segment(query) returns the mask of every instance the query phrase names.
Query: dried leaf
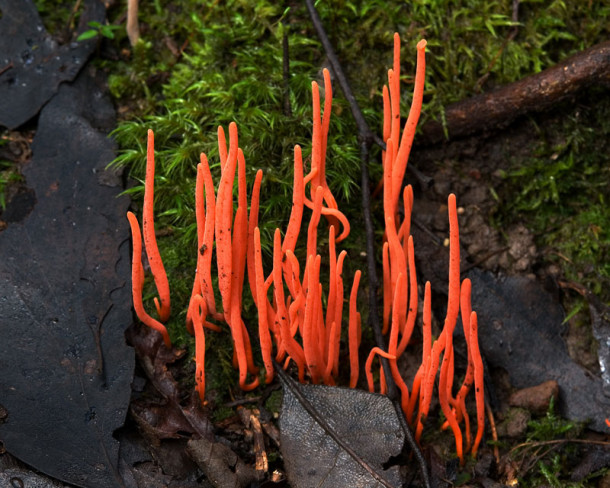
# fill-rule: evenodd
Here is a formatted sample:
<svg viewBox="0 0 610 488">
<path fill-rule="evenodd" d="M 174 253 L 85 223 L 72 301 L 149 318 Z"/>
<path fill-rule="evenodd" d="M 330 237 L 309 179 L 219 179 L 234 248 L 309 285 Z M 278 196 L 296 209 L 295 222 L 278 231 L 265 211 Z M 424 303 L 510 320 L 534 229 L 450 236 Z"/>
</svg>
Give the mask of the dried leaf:
<svg viewBox="0 0 610 488">
<path fill-rule="evenodd" d="M 25 171 L 26 180 L 35 193 L 37 202 L 29 216 L 21 223 L 11 224 L 0 236 L 0 400 L 8 413 L 6 420 L 0 427 L 0 438 L 10 453 L 42 472 L 75 485 L 90 488 L 114 488 L 122 485 L 118 468 L 119 444 L 112 433 L 123 425 L 130 398 L 134 364 L 133 350 L 125 342 L 125 329 L 131 322 L 128 246 L 123 244 L 128 233 L 125 214 L 129 199 L 117 198 L 122 189 L 118 184 L 112 185 L 105 167 L 114 157 L 114 143 L 96 127 L 108 127 L 112 106 L 97 88 L 103 81 L 84 74 L 71 86 L 65 84 L 41 112 L 38 129 L 32 148 L 35 155 Z"/>
<path fill-rule="evenodd" d="M 297 384 L 285 375 L 280 375 L 285 392 L 280 419 L 281 449 L 289 482 L 293 488 L 324 487 L 396 487 L 402 485 L 397 465 L 384 470 L 385 463 L 402 452 L 405 439 L 393 404 L 387 397 L 358 390 L 345 388 Z"/>
</svg>

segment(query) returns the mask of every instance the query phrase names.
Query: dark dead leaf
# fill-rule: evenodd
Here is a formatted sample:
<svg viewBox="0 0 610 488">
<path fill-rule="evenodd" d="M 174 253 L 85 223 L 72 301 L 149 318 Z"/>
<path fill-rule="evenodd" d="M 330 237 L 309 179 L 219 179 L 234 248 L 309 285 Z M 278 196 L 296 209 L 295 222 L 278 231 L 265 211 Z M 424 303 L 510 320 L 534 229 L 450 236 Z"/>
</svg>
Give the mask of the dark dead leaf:
<svg viewBox="0 0 610 488">
<path fill-rule="evenodd" d="M 111 106 L 98 87 L 98 81 L 84 73 L 73 86 L 64 85 L 41 113 L 38 130 L 33 145 L 34 157 L 24 170 L 26 180 L 35 193 L 37 202 L 29 216 L 21 223 L 11 224 L 0 236 L 0 400 L 9 414 L 0 428 L 0 438 L 9 452 L 42 472 L 75 485 L 91 488 L 114 488 L 122 485 L 117 465 L 119 444 L 113 436 L 113 431 L 123 424 L 130 398 L 134 363 L 133 350 L 125 344 L 124 331 L 131 322 L 128 245 L 125 238 L 128 233 L 125 216 L 128 198 L 116 198 L 123 188 L 100 183 L 98 177 L 106 172 L 105 167 L 114 157 L 114 144 L 97 127 L 106 125 Z"/>
<path fill-rule="evenodd" d="M 0 62 L 0 125 L 13 129 L 26 122 L 38 113 L 41 108 L 56 92 L 61 82 L 73 80 L 85 64 L 88 58 L 93 52 L 97 43 L 96 39 L 59 45 L 46 31 L 38 14 L 33 1 L 27 0 L 0 0 L 0 33 L 0 51 L 2 55 Z M 87 23 L 91 21 L 103 22 L 105 17 L 105 8 L 99 0 L 86 0 L 79 24 L 79 33 L 88 28 Z"/>
<path fill-rule="evenodd" d="M 524 277 L 507 277 L 499 280 L 489 273 L 473 270 L 468 274 L 472 281 L 472 305 L 479 315 L 479 339 L 486 358 L 491 365 L 503 368 L 509 373 L 512 384 L 518 388 L 534 386 L 549 380 L 556 380 L 559 386 L 559 406 L 564 416 L 575 421 L 591 422 L 587 426 L 599 431 L 609 431 L 604 421 L 610 410 L 610 399 L 604 395 L 601 379 L 592 375 L 572 360 L 562 338 L 564 313 L 557 301 L 536 282 Z"/>
<path fill-rule="evenodd" d="M 289 482 L 293 488 L 326 487 L 396 487 L 402 485 L 397 465 L 384 470 L 384 465 L 402 452 L 405 439 L 393 405 L 387 397 L 358 390 L 345 388 L 298 384 L 281 374 L 284 396 L 280 418 L 281 450 Z"/>
<path fill-rule="evenodd" d="M 134 402 L 133 412 L 138 422 L 149 424 L 144 430 L 146 434 L 156 436 L 158 440 L 166 438 L 175 438 L 189 434 L 210 439 L 213 438 L 213 427 L 200 405 L 197 395 L 193 392 L 186 403 L 182 403 L 182 396 L 177 383 L 168 369 L 167 364 L 172 362 L 182 355 L 184 351 L 170 350 L 163 345 L 161 337 L 158 333 L 144 327 L 134 328 L 128 330 L 128 337 L 130 342 L 135 348 L 145 373 L 151 383 L 162 397 L 163 402 Z"/>
</svg>

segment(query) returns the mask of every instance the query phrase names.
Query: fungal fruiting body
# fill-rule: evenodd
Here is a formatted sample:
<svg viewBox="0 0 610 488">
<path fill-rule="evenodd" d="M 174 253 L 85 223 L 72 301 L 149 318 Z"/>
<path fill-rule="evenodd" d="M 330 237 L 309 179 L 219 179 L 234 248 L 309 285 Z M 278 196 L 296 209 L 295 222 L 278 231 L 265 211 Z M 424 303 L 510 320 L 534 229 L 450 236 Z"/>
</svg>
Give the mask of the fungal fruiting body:
<svg viewBox="0 0 610 488">
<path fill-rule="evenodd" d="M 230 123 L 228 145 L 223 127 L 219 127 L 217 135 L 221 179 L 215 188 L 206 154 L 202 154 L 198 165 L 195 198 L 197 230 L 197 265 L 185 327 L 195 336 L 196 386 L 202 402 L 205 394 L 205 328 L 220 331 L 225 323 L 233 340 L 233 364 L 239 371 L 239 386 L 247 391 L 259 386 L 259 370 L 254 361 L 250 333 L 241 316 L 245 277 L 258 312 L 258 339 L 267 383 L 274 379 L 274 360 L 286 368 L 294 362 L 301 382 L 310 377 L 312 382 L 333 385 L 339 380 L 342 336 L 346 341 L 350 387 L 357 387 L 361 366 L 358 359 L 363 330 L 356 300 L 362 273 L 355 270 L 349 296 L 345 296 L 343 272 L 347 251 L 338 251 L 337 244 L 349 236 L 350 224 L 339 208 L 326 180 L 326 154 L 332 104 L 332 90 L 329 71 L 323 70 L 325 101 L 321 112 L 319 86 L 312 82 L 313 128 L 309 173 L 305 174 L 301 146 L 294 146 L 294 178 L 291 214 L 284 233 L 278 228 L 274 231 L 272 269 L 265 271 L 258 218 L 259 198 L 263 174 L 258 172 L 248 201 L 245 157 L 239 145 L 237 124 Z M 470 309 L 471 282 L 467 279 L 460 283 L 459 229 L 456 196 L 448 195 L 449 237 L 449 285 L 447 311 L 441 335 L 432 341 L 431 283 L 425 283 L 422 314 L 422 362 L 409 386 L 400 371 L 399 360 L 408 348 L 418 317 L 418 293 L 414 240 L 410 231 L 413 191 L 410 185 L 402 186 L 423 100 L 426 40 L 417 43 L 417 62 L 412 103 L 404 128 L 400 128 L 400 38 L 395 33 L 393 67 L 388 72 L 388 85 L 383 88 L 384 123 L 383 128 L 383 202 L 385 233 L 382 245 L 383 287 L 383 334 L 389 337 L 387 350 L 374 346 L 364 365 L 369 390 L 374 391 L 373 360 L 378 356 L 389 362 L 391 374 L 401 393 L 401 407 L 419 442 L 426 422 L 436 383 L 441 410 L 455 437 L 457 454 L 462 462 L 465 451 L 476 455 L 484 430 L 483 366 L 478 344 L 477 314 Z M 154 155 L 150 130 L 143 223 L 146 250 L 159 296 L 156 304 L 161 323 L 145 313 L 142 302 L 143 268 L 140 257 L 142 245 L 138 221 L 130 211 L 128 217 L 132 231 L 134 255 L 132 263 L 134 308 L 142 323 L 160 332 L 169 348 L 169 336 L 162 322 L 169 317 L 169 287 L 154 237 L 153 202 Z M 463 383 L 454 389 L 453 333 L 460 315 L 466 341 L 468 364 Z M 474 386 L 478 430 L 473 442 L 465 398 Z M 301 262 L 295 254 L 303 221 L 309 215 L 304 243 L 306 254 Z M 318 235 L 324 219 L 328 224 L 328 252 L 319 252 Z M 380 392 L 388 390 L 383 369 L 379 369 Z M 328 284 L 325 288 L 321 282 L 322 266 L 327 267 Z M 212 279 L 213 255 L 216 259 L 217 290 Z M 343 308 L 348 310 L 344 330 Z M 237 199 L 233 195 L 237 177 Z M 399 201 L 405 210 L 399 213 Z"/>
</svg>

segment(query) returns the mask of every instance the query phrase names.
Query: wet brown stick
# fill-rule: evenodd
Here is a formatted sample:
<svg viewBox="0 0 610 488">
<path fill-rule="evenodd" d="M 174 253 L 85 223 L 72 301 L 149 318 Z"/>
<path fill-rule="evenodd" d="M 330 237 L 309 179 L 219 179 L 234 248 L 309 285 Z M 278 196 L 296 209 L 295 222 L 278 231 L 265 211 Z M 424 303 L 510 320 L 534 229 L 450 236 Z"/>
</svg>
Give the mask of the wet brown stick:
<svg viewBox="0 0 610 488">
<path fill-rule="evenodd" d="M 539 112 L 550 108 L 560 101 L 593 84 L 603 84 L 610 87 L 610 41 L 606 41 L 574 55 L 548 69 L 492 91 L 450 105 L 445 109 L 446 128 L 449 139 L 470 135 L 494 127 L 502 127 L 507 125 L 518 117 L 531 112 Z M 422 126 L 422 136 L 418 139 L 418 143 L 433 144 L 445 140 L 445 132 L 442 124 L 436 121 L 429 121 Z"/>
</svg>

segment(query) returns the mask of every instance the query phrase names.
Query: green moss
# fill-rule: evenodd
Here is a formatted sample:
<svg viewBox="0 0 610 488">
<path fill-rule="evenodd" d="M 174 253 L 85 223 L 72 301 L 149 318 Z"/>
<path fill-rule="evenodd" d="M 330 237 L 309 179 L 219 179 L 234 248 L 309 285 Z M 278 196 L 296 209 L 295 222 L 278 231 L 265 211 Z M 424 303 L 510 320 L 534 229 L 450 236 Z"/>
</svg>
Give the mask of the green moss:
<svg viewBox="0 0 610 488">
<path fill-rule="evenodd" d="M 584 285 L 590 290 L 605 299 L 610 298 L 610 230 L 607 224 L 610 220 L 610 189 L 607 184 L 610 174 L 606 156 L 610 148 L 610 98 L 594 89 L 574 107 L 570 104 L 562 105 L 555 110 L 555 123 L 548 123 L 537 128 L 538 145 L 530 159 L 515 161 L 514 168 L 505 174 L 508 184 L 503 191 L 504 200 L 501 209 L 502 223 L 518 220 L 525 223 L 537 236 L 537 244 L 545 250 L 545 261 L 558 263 L 567 279 Z"/>
<path fill-rule="evenodd" d="M 560 488 L 580 488 L 596 486 L 598 481 L 608 472 L 608 468 L 593 471 L 579 481 L 574 481 L 572 476 L 574 469 L 583 459 L 583 445 L 578 443 L 562 442 L 563 440 L 576 439 L 581 433 L 583 426 L 560 418 L 555 412 L 554 402 L 552 400 L 548 410 L 543 417 L 530 421 L 528 425 L 527 440 L 514 455 L 515 462 L 524 454 L 526 462 L 532 459 L 536 462 L 527 467 L 527 463 L 521 463 L 521 473 L 527 475 L 520 479 L 521 484 L 527 488 L 534 488 L 544 486 L 550 486 Z"/>
</svg>

